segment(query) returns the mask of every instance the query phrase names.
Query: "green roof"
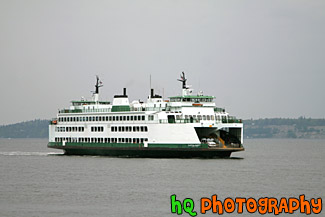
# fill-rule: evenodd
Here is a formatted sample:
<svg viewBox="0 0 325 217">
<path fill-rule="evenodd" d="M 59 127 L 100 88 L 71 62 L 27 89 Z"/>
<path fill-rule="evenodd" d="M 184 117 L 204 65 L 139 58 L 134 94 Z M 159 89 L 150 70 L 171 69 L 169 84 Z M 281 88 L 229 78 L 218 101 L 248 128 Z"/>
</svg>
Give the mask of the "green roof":
<svg viewBox="0 0 325 217">
<path fill-rule="evenodd" d="M 206 96 L 192 95 L 188 95 L 184 96 L 177 96 L 167 97 L 172 99 L 173 98 L 193 98 L 204 99 L 202 98 L 206 99 L 209 98 L 207 99 L 212 99 L 216 97 L 212 96 Z"/>
</svg>

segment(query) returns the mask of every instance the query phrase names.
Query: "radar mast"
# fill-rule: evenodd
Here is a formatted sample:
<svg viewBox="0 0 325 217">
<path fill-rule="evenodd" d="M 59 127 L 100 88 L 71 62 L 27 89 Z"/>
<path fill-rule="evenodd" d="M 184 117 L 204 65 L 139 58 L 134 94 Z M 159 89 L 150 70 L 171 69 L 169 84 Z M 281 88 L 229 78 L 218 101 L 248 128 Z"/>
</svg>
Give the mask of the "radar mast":
<svg viewBox="0 0 325 217">
<path fill-rule="evenodd" d="M 183 71 L 180 77 L 182 78 L 178 79 L 177 80 L 181 82 L 182 82 L 182 89 L 188 89 L 188 86 L 187 88 L 186 83 L 187 79 L 185 78 L 185 74 Z"/>
<path fill-rule="evenodd" d="M 98 75 L 96 75 L 96 81 L 95 90 L 95 94 L 99 94 L 99 88 L 104 86 L 102 84 L 102 83 L 99 79 Z"/>
</svg>

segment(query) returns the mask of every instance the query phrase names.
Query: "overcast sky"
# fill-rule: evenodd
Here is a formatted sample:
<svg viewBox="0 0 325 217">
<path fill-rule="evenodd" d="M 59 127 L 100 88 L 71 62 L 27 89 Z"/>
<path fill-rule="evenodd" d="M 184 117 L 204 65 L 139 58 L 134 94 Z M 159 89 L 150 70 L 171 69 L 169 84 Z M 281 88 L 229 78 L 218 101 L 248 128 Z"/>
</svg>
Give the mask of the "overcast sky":
<svg viewBox="0 0 325 217">
<path fill-rule="evenodd" d="M 0 0 L 0 93 L 1 101 L 0 124 L 7 124 L 39 118 L 44 119 L 55 117 L 58 109 L 68 107 L 72 99 L 89 98 L 94 89 L 95 75 L 99 75 L 105 85 L 101 90 L 101 99 L 112 100 L 113 94 L 122 94 L 122 87 L 127 87 L 130 100 L 139 99 L 145 100 L 149 92 L 149 78 L 151 73 L 153 86 L 160 95 L 168 96 L 181 94 L 181 84 L 176 80 L 181 72 L 185 71 L 195 93 L 201 89 L 205 94 L 216 96 L 216 102 L 219 107 L 224 107 L 232 114 L 245 119 L 249 118 L 296 117 L 303 116 L 317 118 L 325 118 L 325 1 L 275 0 L 264 1 L 258 0 L 195 0 L 166 0 L 162 1 L 124 0 L 91 0 L 87 1 L 75 0 Z"/>
</svg>

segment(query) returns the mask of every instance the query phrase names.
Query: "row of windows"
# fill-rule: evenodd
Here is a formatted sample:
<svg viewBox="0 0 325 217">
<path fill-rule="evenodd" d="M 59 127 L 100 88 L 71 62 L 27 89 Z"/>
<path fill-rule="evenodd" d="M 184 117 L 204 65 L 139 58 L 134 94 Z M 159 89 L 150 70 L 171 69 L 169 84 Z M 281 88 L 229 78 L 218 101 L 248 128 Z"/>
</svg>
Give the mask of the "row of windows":
<svg viewBox="0 0 325 217">
<path fill-rule="evenodd" d="M 212 115 L 185 115 L 185 119 L 189 119 L 200 120 L 214 120 L 214 116 Z"/>
<path fill-rule="evenodd" d="M 128 126 L 122 126 L 116 127 L 118 126 L 112 126 L 111 129 L 112 132 L 148 132 L 148 127 L 146 126 L 132 126 L 134 127 Z"/>
<path fill-rule="evenodd" d="M 55 130 L 57 132 L 84 132 L 84 127 L 56 127 Z"/>
<path fill-rule="evenodd" d="M 202 102 L 211 102 L 214 100 L 211 98 L 173 98 L 169 100 L 172 102 L 182 102 L 180 101 L 187 102 L 197 102 L 195 103 Z"/>
<path fill-rule="evenodd" d="M 148 138 L 94 138 L 84 137 L 80 138 L 62 137 L 55 137 L 55 142 L 63 142 L 63 141 L 67 142 L 71 142 L 88 143 L 143 143 L 146 141 L 148 141 Z"/>
<path fill-rule="evenodd" d="M 136 115 L 132 116 L 91 116 L 73 117 L 59 117 L 58 121 L 61 122 L 88 122 L 97 121 L 95 122 L 102 121 L 145 121 L 145 115 Z M 153 115 L 149 115 L 148 120 L 154 120 L 154 116 Z"/>
<path fill-rule="evenodd" d="M 94 126 L 96 127 L 91 127 L 91 132 L 104 132 L 104 127 L 98 126 L 100 127 Z"/>
</svg>

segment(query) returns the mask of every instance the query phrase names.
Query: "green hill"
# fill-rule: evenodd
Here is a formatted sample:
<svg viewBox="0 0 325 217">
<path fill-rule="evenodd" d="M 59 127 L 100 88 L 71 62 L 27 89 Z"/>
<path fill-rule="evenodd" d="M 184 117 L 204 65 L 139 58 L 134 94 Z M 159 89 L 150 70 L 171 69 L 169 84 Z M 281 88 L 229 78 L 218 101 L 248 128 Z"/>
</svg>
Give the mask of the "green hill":
<svg viewBox="0 0 325 217">
<path fill-rule="evenodd" d="M 279 118 L 251 120 L 244 120 L 244 138 L 303 138 L 310 139 L 308 138 L 321 139 L 325 139 L 325 119 L 314 119 L 301 117 L 297 119 Z"/>
<path fill-rule="evenodd" d="M 254 120 L 244 120 L 244 138 L 318 138 L 325 139 L 325 119 L 317 119 L 305 118 L 301 117 L 297 119 L 279 118 L 270 118 Z M 48 130 L 49 120 L 34 120 L 8 125 L 4 125 L 0 126 L 0 138 L 48 138 Z"/>
<path fill-rule="evenodd" d="M 48 132 L 49 120 L 33 120 L 31 121 L 21 122 L 16 124 L 4 125 L 0 126 L 0 138 L 48 138 Z"/>
</svg>

